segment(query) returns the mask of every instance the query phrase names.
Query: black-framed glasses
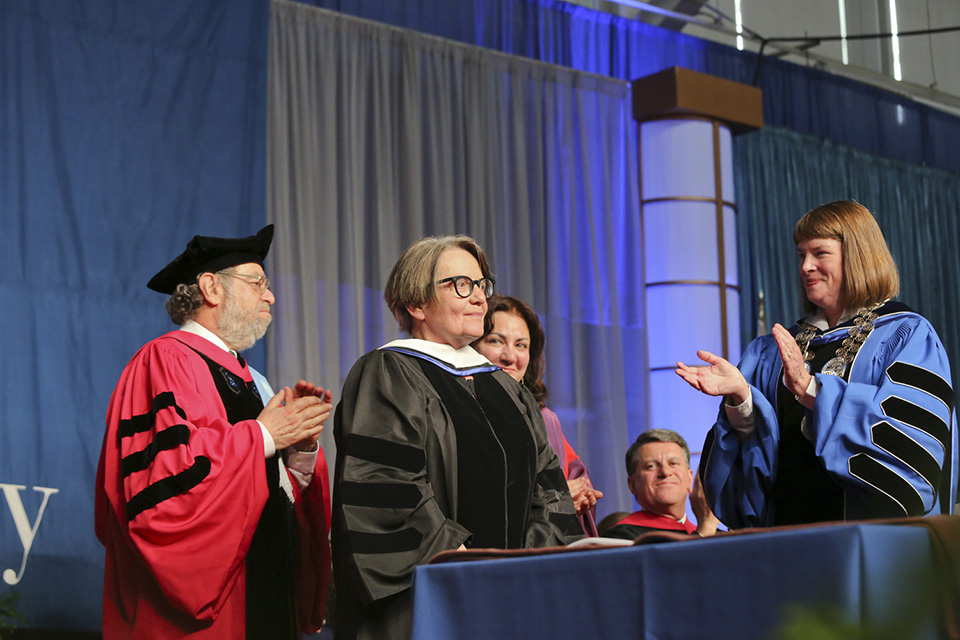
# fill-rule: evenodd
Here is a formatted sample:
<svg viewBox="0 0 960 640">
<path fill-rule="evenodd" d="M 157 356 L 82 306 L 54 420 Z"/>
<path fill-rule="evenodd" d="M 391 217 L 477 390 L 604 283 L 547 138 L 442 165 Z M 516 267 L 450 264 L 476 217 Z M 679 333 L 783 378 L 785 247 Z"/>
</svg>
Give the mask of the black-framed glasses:
<svg viewBox="0 0 960 640">
<path fill-rule="evenodd" d="M 457 295 L 462 298 L 467 298 L 471 295 L 475 287 L 479 287 L 484 296 L 488 298 L 492 296 L 494 291 L 495 280 L 490 278 L 483 278 L 474 280 L 465 275 L 458 275 L 438 280 L 435 284 L 439 285 L 448 282 L 452 282 L 454 286 L 454 290 Z"/>
<path fill-rule="evenodd" d="M 259 276 L 251 274 L 245 274 L 232 272 L 223 270 L 219 272 L 220 274 L 240 279 L 256 288 L 262 296 L 267 290 L 271 288 L 271 281 L 264 275 Z"/>
</svg>

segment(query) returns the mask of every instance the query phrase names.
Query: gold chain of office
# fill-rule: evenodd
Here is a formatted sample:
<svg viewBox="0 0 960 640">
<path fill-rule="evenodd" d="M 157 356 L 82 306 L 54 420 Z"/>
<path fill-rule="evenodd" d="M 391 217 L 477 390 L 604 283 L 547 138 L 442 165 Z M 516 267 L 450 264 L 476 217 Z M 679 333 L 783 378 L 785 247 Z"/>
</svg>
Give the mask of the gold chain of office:
<svg viewBox="0 0 960 640">
<path fill-rule="evenodd" d="M 820 372 L 827 375 L 842 377 L 858 352 L 873 330 L 875 321 L 880 317 L 874 312 L 886 302 L 886 300 L 872 307 L 862 309 L 853 319 L 853 326 L 847 329 L 847 336 L 836 351 L 835 357 L 829 360 L 823 367 Z M 809 361 L 813 359 L 813 354 L 808 352 L 809 344 L 819 331 L 816 327 L 805 322 L 801 321 L 801 331 L 796 337 L 796 342 L 803 352 L 805 365 L 809 373 L 811 368 Z"/>
</svg>

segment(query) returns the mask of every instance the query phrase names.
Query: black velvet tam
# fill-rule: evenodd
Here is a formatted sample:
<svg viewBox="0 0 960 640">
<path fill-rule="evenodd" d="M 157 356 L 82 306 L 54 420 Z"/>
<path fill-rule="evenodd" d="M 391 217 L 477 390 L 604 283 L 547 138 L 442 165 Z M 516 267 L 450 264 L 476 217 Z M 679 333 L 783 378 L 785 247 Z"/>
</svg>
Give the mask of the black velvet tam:
<svg viewBox="0 0 960 640">
<path fill-rule="evenodd" d="M 274 227 L 271 223 L 259 231 L 256 235 L 243 238 L 224 238 L 195 235 L 190 241 L 184 251 L 159 272 L 151 278 L 147 285 L 152 290 L 167 294 L 173 294 L 178 284 L 193 284 L 200 273 L 220 271 L 240 264 L 256 263 L 262 266 L 270 247 L 274 232 Z"/>
</svg>

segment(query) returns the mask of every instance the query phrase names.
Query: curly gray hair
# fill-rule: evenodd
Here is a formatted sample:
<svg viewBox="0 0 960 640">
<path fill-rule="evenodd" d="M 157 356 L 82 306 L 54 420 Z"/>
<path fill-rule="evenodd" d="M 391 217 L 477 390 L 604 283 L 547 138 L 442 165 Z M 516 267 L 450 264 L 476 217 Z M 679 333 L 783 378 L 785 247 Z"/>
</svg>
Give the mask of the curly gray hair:
<svg viewBox="0 0 960 640">
<path fill-rule="evenodd" d="M 174 292 L 166 302 L 165 307 L 170 318 L 174 324 L 181 326 L 187 321 L 195 318 L 198 311 L 204 304 L 204 297 L 197 282 L 190 284 L 178 284 Z M 217 281 L 222 284 L 228 293 L 232 293 L 232 283 L 229 278 L 223 278 L 216 272 Z"/>
</svg>

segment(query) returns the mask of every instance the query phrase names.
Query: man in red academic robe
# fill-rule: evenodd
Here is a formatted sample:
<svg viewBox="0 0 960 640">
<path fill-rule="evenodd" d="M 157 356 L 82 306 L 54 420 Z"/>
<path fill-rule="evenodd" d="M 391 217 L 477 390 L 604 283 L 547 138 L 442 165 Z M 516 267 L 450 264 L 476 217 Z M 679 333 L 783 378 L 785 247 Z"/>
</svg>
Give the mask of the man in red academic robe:
<svg viewBox="0 0 960 640">
<path fill-rule="evenodd" d="M 672 430 L 660 429 L 650 429 L 641 434 L 627 451 L 625 458 L 628 476 L 628 486 L 642 509 L 628 516 L 603 533 L 603 537 L 633 539 L 648 531 L 678 531 L 690 534 L 713 535 L 716 531 L 718 522 L 707 506 L 700 490 L 699 501 L 695 495 L 692 502 L 699 525 L 692 524 L 686 517 L 686 501 L 694 487 L 694 474 L 690 467 L 690 455 L 688 446 L 682 436 Z"/>
<path fill-rule="evenodd" d="M 148 288 L 171 295 L 166 306 L 171 319 L 181 327 L 143 346 L 126 367 L 111 398 L 96 487 L 96 534 L 106 549 L 103 619 L 104 640 L 117 638 L 292 639 L 320 627 L 330 563 L 328 539 L 330 500 L 326 462 L 317 440 L 331 409 L 331 393 L 302 380 L 271 397 L 261 397 L 249 368 L 239 352 L 251 347 L 266 331 L 274 298 L 262 266 L 273 236 L 272 224 L 251 237 L 235 239 L 194 236 L 183 253 L 151 279 Z"/>
</svg>

